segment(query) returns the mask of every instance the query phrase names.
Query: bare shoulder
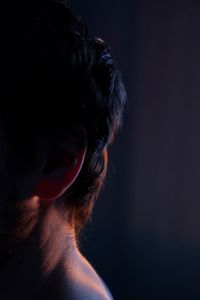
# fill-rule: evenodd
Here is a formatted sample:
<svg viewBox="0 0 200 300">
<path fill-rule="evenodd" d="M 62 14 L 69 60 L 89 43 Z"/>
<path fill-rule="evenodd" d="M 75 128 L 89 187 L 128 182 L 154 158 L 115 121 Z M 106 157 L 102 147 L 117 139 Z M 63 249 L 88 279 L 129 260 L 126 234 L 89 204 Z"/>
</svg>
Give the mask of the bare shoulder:
<svg viewBox="0 0 200 300">
<path fill-rule="evenodd" d="M 70 269 L 70 271 L 67 276 L 69 280 L 67 286 L 68 291 L 67 292 L 68 295 L 70 300 L 113 300 L 113 298 L 109 290 L 101 278 L 94 269 L 88 261 L 81 255 L 80 256 L 78 262 L 77 260 Z"/>
</svg>

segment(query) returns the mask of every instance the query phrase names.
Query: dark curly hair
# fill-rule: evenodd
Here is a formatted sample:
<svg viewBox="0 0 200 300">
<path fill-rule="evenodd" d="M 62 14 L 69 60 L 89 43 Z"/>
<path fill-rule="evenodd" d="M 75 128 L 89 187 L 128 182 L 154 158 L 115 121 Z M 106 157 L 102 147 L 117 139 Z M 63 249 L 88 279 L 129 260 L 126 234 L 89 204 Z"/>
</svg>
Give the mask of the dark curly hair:
<svg viewBox="0 0 200 300">
<path fill-rule="evenodd" d="M 68 4 L 63 1 L 40 1 L 36 0 L 31 2 L 27 0 L 14 3 L 6 14 L 6 41 L 4 42 L 5 54 L 3 58 L 4 71 L 4 79 L 3 88 L 7 90 L 5 94 L 7 99 L 16 99 L 17 109 L 10 109 L 10 100 L 6 101 L 8 105 L 2 106 L 2 110 L 8 111 L 7 118 L 7 126 L 15 141 L 15 148 L 21 156 L 19 172 L 22 178 L 28 173 L 36 171 L 40 163 L 39 157 L 46 147 L 38 140 L 38 136 L 47 138 L 48 142 L 57 147 L 64 142 L 63 135 L 58 132 L 77 124 L 81 124 L 86 130 L 88 141 L 88 147 L 85 161 L 80 175 L 68 192 L 64 206 L 71 209 L 77 231 L 85 224 L 91 214 L 92 208 L 101 188 L 106 172 L 107 148 L 114 138 L 117 130 L 121 124 L 123 110 L 126 100 L 126 95 L 120 73 L 112 57 L 111 50 L 102 39 L 91 37 L 85 25 L 72 12 Z M 36 121 L 33 128 L 31 116 L 36 116 Z"/>
</svg>

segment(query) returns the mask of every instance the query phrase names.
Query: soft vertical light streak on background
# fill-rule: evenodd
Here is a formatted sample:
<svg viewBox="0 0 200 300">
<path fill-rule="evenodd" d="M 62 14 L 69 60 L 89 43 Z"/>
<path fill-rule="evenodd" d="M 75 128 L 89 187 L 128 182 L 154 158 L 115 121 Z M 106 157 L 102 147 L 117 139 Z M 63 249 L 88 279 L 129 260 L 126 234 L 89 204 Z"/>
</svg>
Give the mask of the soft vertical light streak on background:
<svg viewBox="0 0 200 300">
<path fill-rule="evenodd" d="M 107 183 L 95 210 L 93 221 L 86 234 L 87 239 L 83 243 L 83 249 L 110 287 L 116 300 L 155 300 L 200 299 L 200 288 L 199 283 L 200 269 L 200 117 L 200 3 L 196 0 L 151 0 L 109 0 L 111 1 L 73 0 L 72 4 L 75 9 L 92 28 L 94 34 L 103 38 L 112 46 L 114 55 L 123 74 L 129 97 L 128 109 L 125 115 L 124 127 L 109 155 L 110 164 Z"/>
</svg>

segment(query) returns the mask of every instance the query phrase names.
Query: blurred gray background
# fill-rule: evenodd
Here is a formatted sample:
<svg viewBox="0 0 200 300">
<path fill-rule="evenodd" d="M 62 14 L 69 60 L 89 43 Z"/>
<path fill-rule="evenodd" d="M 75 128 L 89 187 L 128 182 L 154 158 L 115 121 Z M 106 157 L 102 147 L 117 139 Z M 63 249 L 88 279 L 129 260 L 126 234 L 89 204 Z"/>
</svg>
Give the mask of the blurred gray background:
<svg viewBox="0 0 200 300">
<path fill-rule="evenodd" d="M 70 0 L 74 9 L 90 27 L 93 33 L 107 41 L 112 47 L 115 58 L 123 74 L 129 97 L 128 108 L 125 115 L 124 126 L 110 152 L 110 165 L 105 188 L 95 208 L 92 224 L 88 226 L 81 243 L 83 250 L 110 288 L 116 300 L 169 300 L 200 299 L 200 154 L 200 2 L 192 0 L 173 1 L 151 0 Z"/>
</svg>

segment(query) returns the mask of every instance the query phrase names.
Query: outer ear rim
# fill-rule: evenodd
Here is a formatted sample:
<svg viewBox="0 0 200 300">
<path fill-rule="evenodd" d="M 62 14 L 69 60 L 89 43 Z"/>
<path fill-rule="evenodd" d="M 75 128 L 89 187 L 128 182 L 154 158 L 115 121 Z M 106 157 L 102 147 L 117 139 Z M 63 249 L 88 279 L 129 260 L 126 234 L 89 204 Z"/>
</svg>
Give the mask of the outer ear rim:
<svg viewBox="0 0 200 300">
<path fill-rule="evenodd" d="M 50 175 L 48 176 L 45 175 L 41 178 L 39 180 L 34 189 L 34 195 L 40 198 L 40 200 L 47 201 L 53 201 L 60 198 L 74 183 L 78 177 L 82 169 L 85 159 L 87 151 L 87 145 L 85 142 L 85 145 L 78 148 L 77 153 L 76 162 L 70 166 L 68 167 L 62 167 L 61 175 L 54 177 Z"/>
</svg>

